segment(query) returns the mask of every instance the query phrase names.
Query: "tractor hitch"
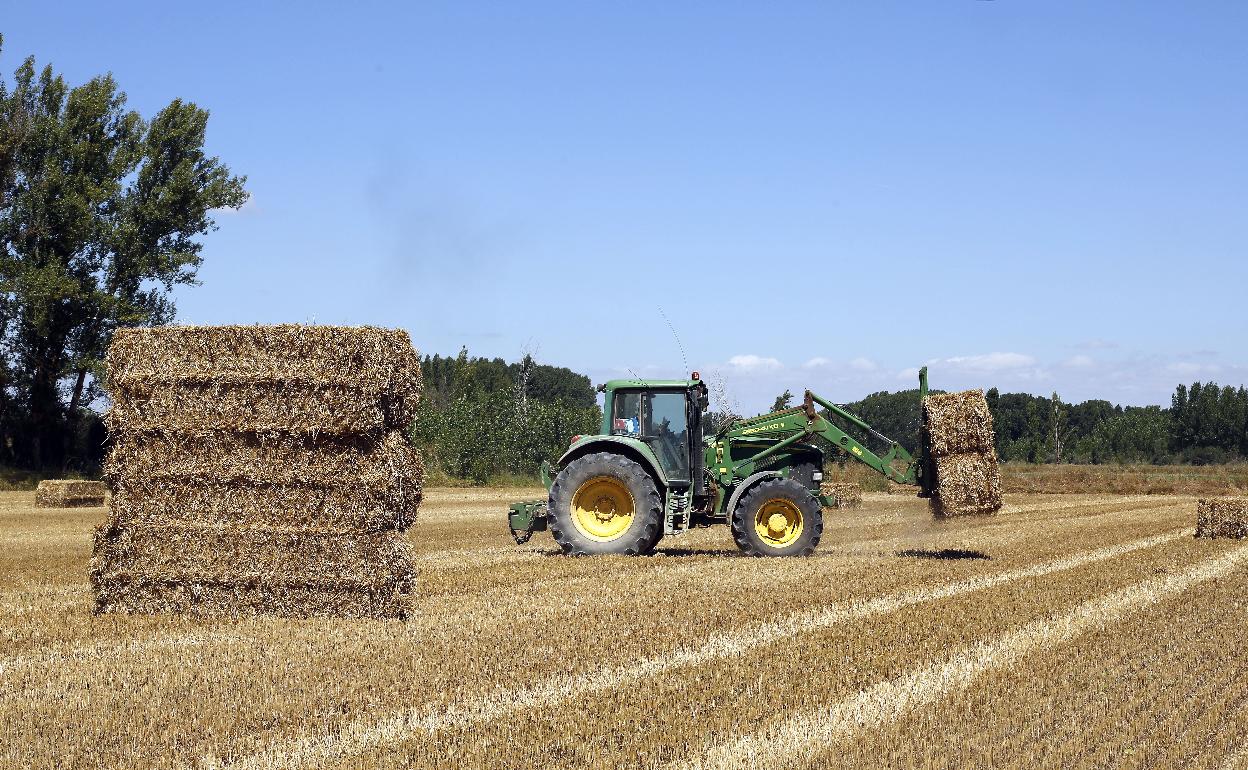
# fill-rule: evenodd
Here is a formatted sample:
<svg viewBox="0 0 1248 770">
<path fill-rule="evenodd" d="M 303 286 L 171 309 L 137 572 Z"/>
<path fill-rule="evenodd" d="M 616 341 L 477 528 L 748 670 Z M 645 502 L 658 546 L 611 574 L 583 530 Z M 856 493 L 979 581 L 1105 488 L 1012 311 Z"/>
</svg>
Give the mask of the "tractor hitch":
<svg viewBox="0 0 1248 770">
<path fill-rule="evenodd" d="M 547 501 L 543 500 L 537 501 L 524 501 L 511 504 L 508 518 L 511 535 L 517 544 L 523 544 L 527 542 L 535 531 L 547 531 Z"/>
</svg>

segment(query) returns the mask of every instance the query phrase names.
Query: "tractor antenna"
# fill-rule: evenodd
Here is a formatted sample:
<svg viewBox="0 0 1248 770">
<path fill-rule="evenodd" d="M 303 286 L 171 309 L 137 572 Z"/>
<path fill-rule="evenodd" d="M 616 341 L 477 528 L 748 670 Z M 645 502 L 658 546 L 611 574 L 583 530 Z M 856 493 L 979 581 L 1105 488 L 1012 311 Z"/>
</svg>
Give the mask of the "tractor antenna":
<svg viewBox="0 0 1248 770">
<path fill-rule="evenodd" d="M 635 380 L 640 383 L 642 379 L 636 372 L 626 365 L 625 364 L 625 368 L 633 375 Z"/>
<path fill-rule="evenodd" d="M 658 307 L 659 312 L 675 339 L 681 354 L 685 373 L 690 372 L 686 354 L 680 339 L 674 327 L 666 315 L 661 306 Z"/>
</svg>

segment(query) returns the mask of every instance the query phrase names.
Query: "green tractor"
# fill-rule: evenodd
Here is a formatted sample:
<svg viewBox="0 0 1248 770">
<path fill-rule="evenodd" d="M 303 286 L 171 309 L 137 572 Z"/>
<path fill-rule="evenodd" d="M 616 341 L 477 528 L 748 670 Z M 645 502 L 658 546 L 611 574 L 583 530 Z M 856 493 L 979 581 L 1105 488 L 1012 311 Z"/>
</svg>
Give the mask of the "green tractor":
<svg viewBox="0 0 1248 770">
<path fill-rule="evenodd" d="M 836 501 L 820 495 L 824 452 L 811 441 L 818 436 L 896 483 L 918 485 L 920 497 L 931 497 L 934 478 L 926 450 L 926 428 L 916 456 L 881 434 L 856 415 L 807 391 L 801 406 L 731 423 L 716 432 L 707 422 L 708 389 L 696 371 L 689 380 L 613 380 L 600 387 L 605 394 L 604 416 L 600 434 L 575 437 L 555 466 L 543 464 L 542 477 L 549 499 L 514 503 L 509 510 L 509 527 L 517 543 L 525 543 L 535 531 L 549 530 L 565 554 L 650 554 L 663 537 L 681 535 L 693 527 L 727 523 L 741 552 L 755 556 L 805 556 L 815 550 L 822 533 L 822 508 Z M 888 450 L 878 456 L 819 412 L 818 408 L 885 441 Z M 927 368 L 919 373 L 920 400 L 927 394 Z"/>
</svg>

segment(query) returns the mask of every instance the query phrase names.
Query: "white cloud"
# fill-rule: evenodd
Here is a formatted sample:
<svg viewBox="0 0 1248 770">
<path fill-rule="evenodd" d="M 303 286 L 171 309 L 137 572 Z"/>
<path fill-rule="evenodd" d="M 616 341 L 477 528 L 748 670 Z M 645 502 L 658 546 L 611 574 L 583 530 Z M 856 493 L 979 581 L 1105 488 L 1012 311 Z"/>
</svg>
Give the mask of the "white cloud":
<svg viewBox="0 0 1248 770">
<path fill-rule="evenodd" d="M 849 367 L 857 371 L 863 372 L 876 371 L 879 367 L 873 360 L 863 357 L 858 357 L 853 359 L 849 363 Z"/>
<path fill-rule="evenodd" d="M 1118 343 L 1100 338 L 1095 338 L 1075 344 L 1075 347 L 1090 350 L 1106 350 L 1115 349 L 1119 347 Z"/>
<path fill-rule="evenodd" d="M 728 365 L 739 369 L 752 370 L 770 370 L 782 368 L 782 364 L 778 359 L 770 357 L 762 357 L 753 354 L 734 355 L 727 361 Z"/>
<path fill-rule="evenodd" d="M 1166 370 L 1175 374 L 1183 376 L 1190 376 L 1204 374 L 1215 374 L 1221 371 L 1221 367 L 1216 364 L 1209 364 L 1190 362 L 1176 362 L 1166 366 Z"/>
<path fill-rule="evenodd" d="M 1033 357 L 1023 354 L 1011 352 L 993 352 L 991 353 L 967 356 L 957 356 L 944 359 L 932 363 L 942 363 L 969 371 L 978 372 L 997 372 L 1030 367 L 1035 365 L 1036 361 Z"/>
<path fill-rule="evenodd" d="M 829 359 L 824 357 L 814 357 L 805 362 L 802 366 L 807 369 L 822 367 L 830 365 L 833 362 Z"/>
<path fill-rule="evenodd" d="M 1087 368 L 1095 365 L 1094 359 L 1089 356 L 1080 354 L 1067 359 L 1061 363 L 1063 366 L 1071 368 Z"/>
</svg>

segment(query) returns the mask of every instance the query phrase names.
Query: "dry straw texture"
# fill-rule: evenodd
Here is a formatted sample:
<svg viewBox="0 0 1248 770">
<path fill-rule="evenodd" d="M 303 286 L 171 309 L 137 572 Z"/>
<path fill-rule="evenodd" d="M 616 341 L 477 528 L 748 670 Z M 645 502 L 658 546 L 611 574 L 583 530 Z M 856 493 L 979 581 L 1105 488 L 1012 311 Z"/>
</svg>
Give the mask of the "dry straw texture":
<svg viewBox="0 0 1248 770">
<path fill-rule="evenodd" d="M 115 395 L 109 426 L 116 430 L 143 430 L 200 434 L 218 430 L 259 432 L 278 431 L 352 434 L 411 424 L 422 388 L 419 361 L 406 332 L 372 327 L 336 327 L 281 325 L 258 327 L 234 326 L 119 330 L 109 353 L 109 383 Z"/>
<path fill-rule="evenodd" d="M 936 499 L 938 503 L 938 515 L 942 516 L 995 513 L 1001 508 L 1003 501 L 1000 469 L 995 453 L 975 454 L 968 453 L 951 455 L 936 458 Z"/>
<path fill-rule="evenodd" d="M 397 534 L 413 523 L 422 492 L 423 464 L 404 436 L 415 410 L 421 389 L 419 360 L 405 332 L 381 329 L 285 325 L 264 327 L 176 327 L 119 331 L 107 360 L 114 404 L 108 418 L 114 444 L 104 470 L 113 490 L 108 523 L 97 532 L 91 575 L 98 611 L 161 612 L 225 615 L 262 613 L 295 616 L 405 617 L 414 598 L 415 573 L 409 548 Z"/>
<path fill-rule="evenodd" d="M 1248 536 L 1248 498 L 1222 498 L 1218 499 L 1202 499 L 1198 501 L 1196 537 L 1244 539 Z"/>
<path fill-rule="evenodd" d="M 861 506 L 863 499 L 862 490 L 860 484 L 849 482 L 826 482 L 821 485 L 820 492 L 822 496 L 835 498 L 835 507 L 839 509 L 856 508 Z"/>
<path fill-rule="evenodd" d="M 53 508 L 84 507 L 96 507 L 104 505 L 106 488 L 103 482 L 75 480 L 45 480 L 39 482 L 35 497 L 35 506 Z"/>
<path fill-rule="evenodd" d="M 958 393 L 929 395 L 924 399 L 923 408 L 936 474 L 935 496 L 933 510 L 938 517 L 996 513 L 1004 503 L 1000 470 L 993 442 L 994 432 L 992 418 L 982 391 L 972 390 Z"/>
</svg>

